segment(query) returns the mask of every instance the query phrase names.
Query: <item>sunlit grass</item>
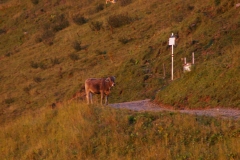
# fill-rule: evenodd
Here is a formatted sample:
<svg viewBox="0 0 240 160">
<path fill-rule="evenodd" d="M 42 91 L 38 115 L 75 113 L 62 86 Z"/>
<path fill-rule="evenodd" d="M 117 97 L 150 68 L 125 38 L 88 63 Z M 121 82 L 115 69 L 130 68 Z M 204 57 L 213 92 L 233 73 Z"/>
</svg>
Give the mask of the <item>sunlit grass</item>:
<svg viewBox="0 0 240 160">
<path fill-rule="evenodd" d="M 0 159 L 175 159 L 239 159 L 239 121 L 235 121 L 191 116 L 165 112 L 161 113 L 137 113 L 96 106 L 87 106 L 83 103 L 66 105 L 54 110 L 44 107 L 52 104 L 69 100 L 83 86 L 85 78 L 94 77 L 104 77 L 112 75 L 116 76 L 116 86 L 112 91 L 109 103 L 128 101 L 147 98 L 155 98 L 162 103 L 173 105 L 176 109 L 184 107 L 192 108 L 221 107 L 231 107 L 240 108 L 240 98 L 238 93 L 240 84 L 239 78 L 239 11 L 234 6 L 235 1 L 221 0 L 209 1 L 205 0 L 193 3 L 189 0 L 184 1 L 177 0 L 173 2 L 153 0 L 148 2 L 141 0 L 133 0 L 126 5 L 116 4 L 105 5 L 96 0 L 66 1 L 26 1 L 13 0 L 1 2 L 0 9 L 0 37 L 0 93 L 1 97 L 0 106 Z M 175 48 L 175 80 L 170 83 L 170 52 L 168 44 L 168 38 L 172 32 L 177 33 L 178 37 Z M 186 56 L 189 60 L 193 50 L 196 56 L 196 65 L 190 73 L 183 74 L 181 58 Z M 67 24 L 51 36 L 45 34 L 47 23 L 50 28 L 54 26 L 57 16 L 63 14 Z M 114 15 L 123 15 L 128 18 L 128 22 L 123 25 L 118 25 L 112 31 L 107 20 Z M 78 25 L 74 23 L 74 15 L 84 16 L 84 23 Z M 90 29 L 91 22 L 99 22 L 100 29 Z M 51 39 L 50 44 L 38 39 L 40 34 L 42 38 Z M 166 76 L 163 77 L 163 63 L 166 68 Z M 73 42 L 79 42 L 78 46 L 73 46 Z"/>
<path fill-rule="evenodd" d="M 28 114 L 17 119 L 1 127 L 0 140 L 1 159 L 143 159 L 236 159 L 240 159 L 239 147 L 240 125 L 239 121 L 206 117 L 198 117 L 167 112 L 155 113 L 137 113 L 125 110 L 118 110 L 107 107 L 95 106 L 90 106 L 80 103 L 73 103 L 69 105 L 64 105 L 60 108 L 52 110 L 47 108 L 38 112 L 33 115 Z"/>
<path fill-rule="evenodd" d="M 45 1 L 25 1 L 21 3 L 17 0 L 3 1 L 0 7 L 2 20 L 0 24 L 1 35 L 0 44 L 0 59 L 1 63 L 0 76 L 1 114 L 0 121 L 19 115 L 28 110 L 34 110 L 61 101 L 70 99 L 83 86 L 85 78 L 96 77 L 116 76 L 116 85 L 111 94 L 110 103 L 152 98 L 156 97 L 159 101 L 176 106 L 195 108 L 222 106 L 239 108 L 238 84 L 239 62 L 239 26 L 238 11 L 233 6 L 233 1 L 222 0 L 220 4 L 205 0 L 194 4 L 189 0 L 183 1 L 177 0 L 173 2 L 165 1 L 161 3 L 157 0 L 153 0 L 147 3 L 141 0 L 133 0 L 125 6 L 119 3 L 106 5 L 98 0 L 83 0 L 79 2 L 72 0 L 62 2 L 58 1 L 49 2 Z M 175 80 L 170 83 L 171 58 L 168 43 L 169 36 L 173 32 L 178 35 L 175 48 L 174 68 Z M 186 57 L 189 61 L 192 51 L 195 51 L 196 61 L 196 66 L 193 73 L 183 75 L 181 58 Z M 127 23 L 123 25 L 113 24 L 114 15 L 121 19 L 127 18 Z M 85 16 L 83 25 L 77 25 L 74 21 L 74 16 Z M 92 30 L 90 24 L 97 21 L 101 23 L 99 31 Z M 79 42 L 78 46 L 73 46 L 73 42 Z M 113 20 L 109 25 L 108 21 L 112 16 Z M 161 89 L 160 96 L 155 95 Z M 163 88 L 171 84 L 167 90 Z"/>
<path fill-rule="evenodd" d="M 240 104 L 240 95 L 236 93 L 240 90 L 239 86 L 240 86 L 238 79 L 240 78 L 239 74 L 237 74 L 239 71 L 239 63 L 238 65 L 240 54 L 238 45 L 234 47 L 225 53 L 220 57 L 215 57 L 207 62 L 201 64 L 197 64 L 193 69 L 191 73 L 187 73 L 173 83 L 167 87 L 163 89 L 157 94 L 156 99 L 161 102 L 173 105 L 177 108 L 185 107 L 194 108 L 219 107 L 239 108 Z"/>
</svg>

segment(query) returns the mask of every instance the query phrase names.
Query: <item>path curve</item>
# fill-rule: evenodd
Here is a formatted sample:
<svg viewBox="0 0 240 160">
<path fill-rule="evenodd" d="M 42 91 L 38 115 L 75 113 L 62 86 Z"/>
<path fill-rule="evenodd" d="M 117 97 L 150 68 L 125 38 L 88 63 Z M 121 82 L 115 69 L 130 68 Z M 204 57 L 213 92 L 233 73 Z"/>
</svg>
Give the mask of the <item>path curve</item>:
<svg viewBox="0 0 240 160">
<path fill-rule="evenodd" d="M 240 119 L 240 110 L 234 109 L 216 108 L 209 109 L 195 110 L 188 110 L 190 109 L 182 110 L 177 110 L 165 108 L 158 105 L 150 101 L 150 99 L 145 99 L 147 100 L 143 100 L 128 102 L 118 103 L 110 104 L 111 107 L 116 108 L 122 108 L 131 110 L 136 111 L 151 111 L 155 112 L 166 111 L 177 112 L 191 114 L 208 116 L 219 117 L 227 118 Z"/>
</svg>

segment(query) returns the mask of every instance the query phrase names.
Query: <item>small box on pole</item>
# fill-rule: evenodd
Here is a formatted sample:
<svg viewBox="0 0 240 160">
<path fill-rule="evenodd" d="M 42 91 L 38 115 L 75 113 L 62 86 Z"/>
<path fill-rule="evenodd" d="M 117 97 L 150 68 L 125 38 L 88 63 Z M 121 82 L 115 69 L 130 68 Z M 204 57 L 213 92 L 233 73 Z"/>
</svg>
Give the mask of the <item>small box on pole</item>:
<svg viewBox="0 0 240 160">
<path fill-rule="evenodd" d="M 175 37 L 173 33 L 172 33 L 171 37 L 169 39 L 169 45 L 175 45 Z"/>
<path fill-rule="evenodd" d="M 172 33 L 171 37 L 169 39 L 169 45 L 173 46 L 172 47 L 172 62 L 171 75 L 171 80 L 173 80 L 173 58 L 174 56 L 173 51 L 173 47 L 175 44 L 175 37 L 173 33 Z"/>
</svg>

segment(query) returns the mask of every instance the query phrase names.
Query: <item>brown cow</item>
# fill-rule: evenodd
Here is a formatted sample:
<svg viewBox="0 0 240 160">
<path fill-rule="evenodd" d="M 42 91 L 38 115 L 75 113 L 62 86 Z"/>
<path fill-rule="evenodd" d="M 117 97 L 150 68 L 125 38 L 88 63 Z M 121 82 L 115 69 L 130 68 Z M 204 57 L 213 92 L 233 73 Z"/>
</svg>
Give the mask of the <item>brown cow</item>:
<svg viewBox="0 0 240 160">
<path fill-rule="evenodd" d="M 90 101 L 92 105 L 93 103 L 92 98 L 92 94 L 101 94 L 101 104 L 103 104 L 103 99 L 105 95 L 105 105 L 109 104 L 108 103 L 108 95 L 110 94 L 110 90 L 115 84 L 115 77 L 111 76 L 112 77 L 102 78 L 92 78 L 86 79 L 85 84 L 85 89 L 87 102 L 89 105 Z"/>
<path fill-rule="evenodd" d="M 108 2 L 112 3 L 116 3 L 116 0 L 106 0 L 106 5 Z"/>
</svg>

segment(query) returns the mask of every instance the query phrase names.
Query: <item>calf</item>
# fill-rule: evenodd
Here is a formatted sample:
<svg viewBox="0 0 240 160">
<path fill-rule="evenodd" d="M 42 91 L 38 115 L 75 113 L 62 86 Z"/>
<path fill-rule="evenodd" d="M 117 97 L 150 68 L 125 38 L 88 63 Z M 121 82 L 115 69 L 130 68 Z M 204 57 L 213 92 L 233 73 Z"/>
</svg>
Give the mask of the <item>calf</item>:
<svg viewBox="0 0 240 160">
<path fill-rule="evenodd" d="M 110 90 L 115 84 L 115 77 L 111 76 L 112 77 L 104 78 L 90 78 L 85 80 L 85 89 L 87 102 L 89 105 L 90 101 L 92 105 L 93 103 L 92 98 L 92 94 L 101 94 L 101 104 L 103 104 L 103 99 L 105 95 L 105 105 L 109 104 L 108 103 L 108 95 L 110 94 Z"/>
<path fill-rule="evenodd" d="M 116 0 L 106 0 L 106 5 L 108 2 L 112 3 L 116 3 Z"/>
</svg>

